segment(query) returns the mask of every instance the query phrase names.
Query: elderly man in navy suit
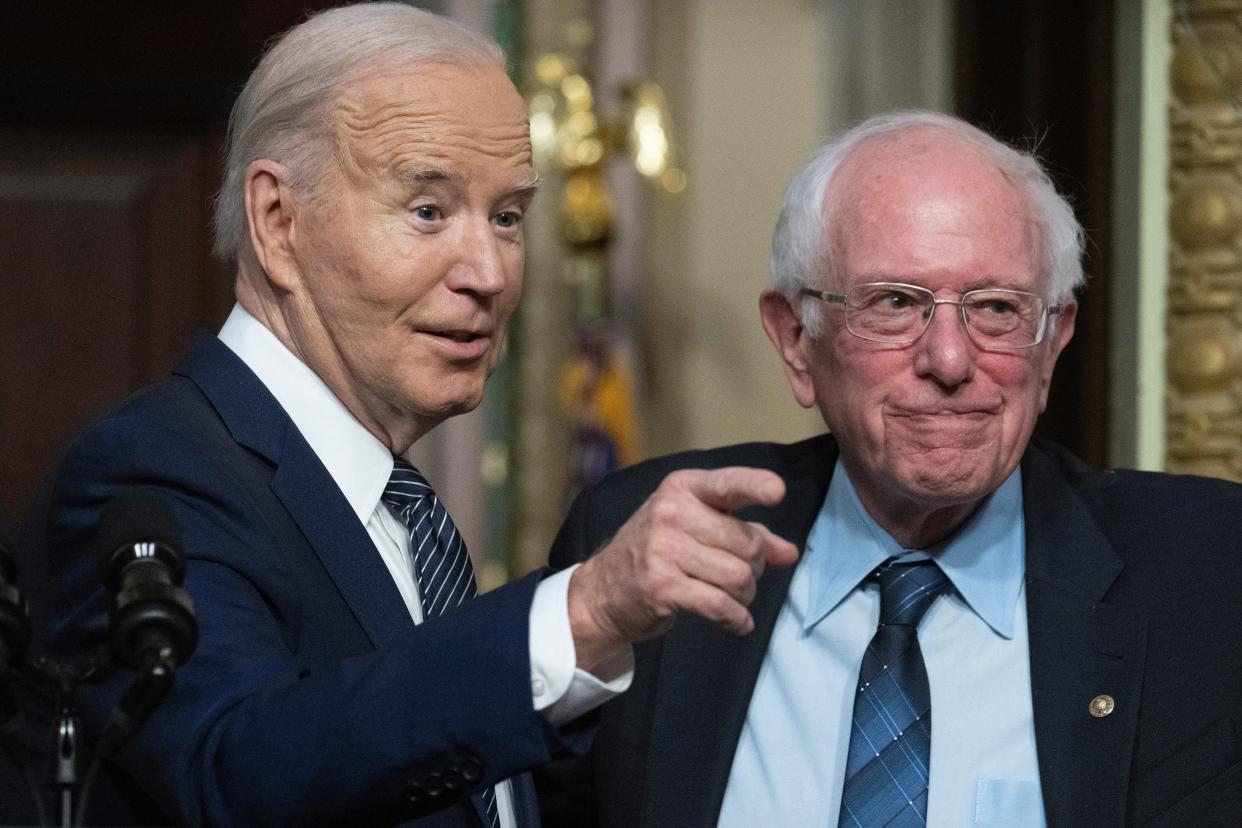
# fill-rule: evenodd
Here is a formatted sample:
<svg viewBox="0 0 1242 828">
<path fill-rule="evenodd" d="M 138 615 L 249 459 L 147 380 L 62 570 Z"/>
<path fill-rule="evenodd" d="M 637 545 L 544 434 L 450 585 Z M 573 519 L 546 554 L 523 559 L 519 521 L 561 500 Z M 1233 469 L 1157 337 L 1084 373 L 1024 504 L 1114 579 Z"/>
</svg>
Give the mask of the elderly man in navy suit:
<svg viewBox="0 0 1242 828">
<path fill-rule="evenodd" d="M 93 532 L 114 496 L 139 489 L 169 505 L 183 533 L 188 560 L 185 587 L 198 608 L 198 648 L 146 725 L 104 767 L 120 806 L 91 818 L 113 824 L 307 825 L 316 823 L 529 826 L 539 822 L 527 770 L 578 745 L 571 722 L 629 684 L 633 641 L 661 633 L 677 612 L 697 613 L 738 634 L 751 628 L 748 604 L 764 566 L 794 561 L 792 544 L 729 514 L 744 505 L 776 503 L 784 491 L 779 477 L 764 470 L 689 471 L 674 476 L 589 564 L 556 576 L 541 572 L 477 598 L 465 547 L 427 480 L 402 457 L 410 446 L 439 423 L 478 405 L 519 297 L 523 262 L 522 222 L 536 190 L 526 111 L 494 43 L 433 15 L 396 2 L 343 7 L 314 16 L 276 41 L 253 72 L 233 111 L 225 180 L 217 211 L 217 253 L 236 262 L 236 306 L 219 334 L 199 338 L 169 380 L 138 395 L 91 427 L 71 448 L 54 488 L 47 532 L 57 603 L 52 609 L 54 643 L 66 659 L 91 653 L 106 638 L 109 597 L 100 576 Z M 123 672 L 79 695 L 88 736 L 98 736 L 127 682 Z"/>
<path fill-rule="evenodd" d="M 556 566 L 584 559 L 604 542 L 671 471 L 741 465 L 771 469 L 786 482 L 785 500 L 740 512 L 799 546 L 799 564 L 764 575 L 751 608 L 756 630 L 740 639 L 688 617 L 664 637 L 638 645 L 634 686 L 602 709 L 591 760 L 548 771 L 547 821 L 617 825 L 1059 826 L 1236 825 L 1242 813 L 1242 486 L 1217 480 L 1089 469 L 1062 450 L 1030 440 L 1058 357 L 1073 335 L 1083 239 L 1081 227 L 1036 160 L 953 118 L 933 113 L 899 113 L 867 121 L 825 147 L 792 180 L 774 238 L 772 287 L 761 296 L 761 317 L 799 405 L 818 408 L 831 434 L 792 445 L 758 443 L 665 457 L 621 472 L 580 496 L 552 552 Z"/>
</svg>

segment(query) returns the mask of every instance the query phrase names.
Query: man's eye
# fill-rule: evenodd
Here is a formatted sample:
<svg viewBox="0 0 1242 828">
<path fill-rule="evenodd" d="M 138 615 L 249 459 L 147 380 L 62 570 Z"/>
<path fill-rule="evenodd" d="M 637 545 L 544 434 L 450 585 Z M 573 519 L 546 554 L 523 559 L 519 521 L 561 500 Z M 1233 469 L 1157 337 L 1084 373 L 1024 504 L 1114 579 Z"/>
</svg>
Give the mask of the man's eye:
<svg viewBox="0 0 1242 828">
<path fill-rule="evenodd" d="M 976 311 L 997 316 L 1003 316 L 1015 314 L 1017 312 L 1017 308 L 1013 302 L 999 299 L 989 299 L 987 300 L 975 303 L 974 307 Z"/>
<path fill-rule="evenodd" d="M 415 215 L 420 219 L 426 221 L 434 221 L 440 217 L 440 212 L 438 208 L 433 205 L 421 205 L 414 208 Z"/>
<path fill-rule="evenodd" d="M 884 309 L 891 310 L 902 310 L 914 307 L 917 303 L 910 295 L 900 292 L 889 292 L 882 297 L 880 304 Z"/>
<path fill-rule="evenodd" d="M 498 214 L 495 218 L 497 225 L 503 228 L 512 228 L 518 226 L 521 221 L 521 215 L 513 211 L 505 211 Z"/>
</svg>

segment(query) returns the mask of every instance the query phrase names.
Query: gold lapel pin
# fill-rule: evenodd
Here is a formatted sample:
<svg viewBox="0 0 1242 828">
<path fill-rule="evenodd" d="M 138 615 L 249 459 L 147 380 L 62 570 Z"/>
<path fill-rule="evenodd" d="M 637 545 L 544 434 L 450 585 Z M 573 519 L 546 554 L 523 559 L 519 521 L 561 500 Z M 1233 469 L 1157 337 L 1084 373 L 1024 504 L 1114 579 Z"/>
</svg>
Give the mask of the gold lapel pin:
<svg viewBox="0 0 1242 828">
<path fill-rule="evenodd" d="M 1115 708 L 1115 701 L 1113 697 L 1107 694 L 1101 694 L 1094 697 L 1089 704 L 1089 711 L 1092 716 L 1098 718 L 1102 718 L 1107 716 L 1112 713 Z"/>
</svg>

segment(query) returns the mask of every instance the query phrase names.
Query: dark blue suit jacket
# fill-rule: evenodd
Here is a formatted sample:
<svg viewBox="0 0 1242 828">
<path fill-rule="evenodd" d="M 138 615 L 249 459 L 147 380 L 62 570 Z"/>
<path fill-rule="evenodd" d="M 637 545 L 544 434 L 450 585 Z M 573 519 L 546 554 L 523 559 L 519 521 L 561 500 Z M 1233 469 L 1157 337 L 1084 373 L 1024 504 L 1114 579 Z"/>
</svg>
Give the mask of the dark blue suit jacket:
<svg viewBox="0 0 1242 828">
<path fill-rule="evenodd" d="M 53 593 L 52 646 L 59 655 L 81 657 L 105 640 L 108 603 L 93 535 L 101 510 L 111 496 L 135 486 L 165 495 L 182 525 L 189 562 L 185 587 L 195 603 L 200 634 L 197 650 L 177 674 L 174 688 L 143 729 L 122 749 L 108 775 L 136 811 L 108 815 L 109 824 L 131 819 L 153 800 L 157 822 L 231 825 L 343 823 L 392 824 L 433 812 L 427 824 L 477 825 L 463 777 L 488 785 L 512 776 L 519 821 L 524 826 L 539 822 L 527 771 L 563 749 L 556 733 L 532 706 L 527 620 L 538 574 L 489 593 L 450 615 L 415 625 L 364 527 L 287 415 L 249 369 L 214 336 L 202 336 L 169 381 L 140 393 L 90 428 L 71 448 L 54 487 L 47 529 Z M 123 671 L 100 686 L 85 688 L 79 698 L 88 733 L 97 733 L 131 676 Z"/>
<path fill-rule="evenodd" d="M 1242 824 L 1242 486 L 1218 480 L 1124 471 L 1096 471 L 1054 446 L 1030 446 L 1022 461 L 1026 541 L 1026 592 L 1035 732 L 1044 804 L 1050 826 L 1232 826 Z M 546 825 L 708 826 L 716 823 L 750 698 L 794 570 L 765 573 L 751 607 L 756 630 L 740 638 L 696 617 L 681 618 L 667 635 L 636 647 L 636 676 L 630 691 L 602 707 L 591 757 L 548 768 L 541 791 Z M 578 498 L 551 552 L 554 567 L 581 560 L 598 548 L 674 468 L 743 465 L 773 469 L 786 481 L 787 497 L 775 507 L 746 509 L 739 515 L 763 523 L 802 549 L 823 501 L 838 453 L 834 439 L 826 436 L 792 445 L 750 444 L 664 457 L 620 472 Z M 1101 719 L 1089 714 L 1090 701 L 1100 693 L 1113 696 L 1116 709 Z"/>
</svg>

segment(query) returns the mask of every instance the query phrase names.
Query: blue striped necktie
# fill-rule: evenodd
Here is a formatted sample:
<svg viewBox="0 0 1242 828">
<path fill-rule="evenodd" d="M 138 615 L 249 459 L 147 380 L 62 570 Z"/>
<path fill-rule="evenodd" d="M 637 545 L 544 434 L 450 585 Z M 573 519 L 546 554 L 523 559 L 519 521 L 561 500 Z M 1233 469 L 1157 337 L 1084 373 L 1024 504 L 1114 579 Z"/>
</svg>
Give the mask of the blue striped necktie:
<svg viewBox="0 0 1242 828">
<path fill-rule="evenodd" d="M 931 732 L 930 695 L 926 670 L 917 638 L 917 627 L 929 607 L 951 584 L 935 562 L 925 560 L 906 564 L 885 563 L 872 577 L 879 581 L 881 593 L 880 624 L 865 653 L 859 675 L 839 825 L 872 828 L 876 826 L 926 826 Z"/>
<path fill-rule="evenodd" d="M 407 528 L 424 618 L 428 620 L 441 616 L 477 594 L 473 568 L 464 543 L 447 512 L 423 475 L 406 460 L 394 457 L 394 469 L 381 499 L 402 519 Z M 500 824 L 494 788 L 488 787 L 473 796 L 489 828 L 499 828 Z"/>
</svg>

